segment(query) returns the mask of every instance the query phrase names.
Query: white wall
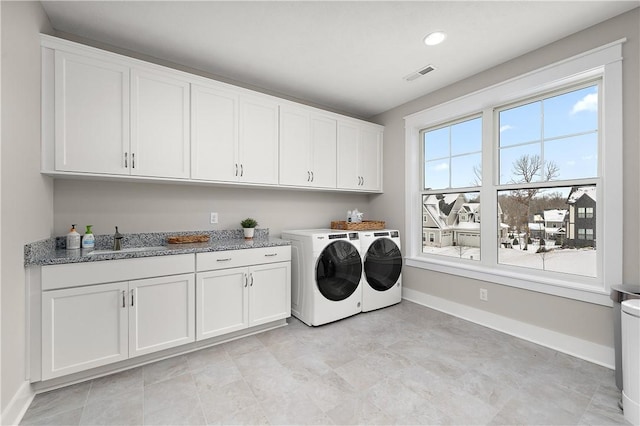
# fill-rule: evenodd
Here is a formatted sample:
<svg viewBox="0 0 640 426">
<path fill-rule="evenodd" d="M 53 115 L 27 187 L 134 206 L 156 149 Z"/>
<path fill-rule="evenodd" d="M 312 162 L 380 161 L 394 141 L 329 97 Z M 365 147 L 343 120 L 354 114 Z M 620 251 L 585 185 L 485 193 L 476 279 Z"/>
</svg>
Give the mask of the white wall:
<svg viewBox="0 0 640 426">
<path fill-rule="evenodd" d="M 25 344 L 25 277 L 23 265 L 23 247 L 25 243 L 49 237 L 52 230 L 53 220 L 53 185 L 50 179 L 40 175 L 40 48 L 39 32 L 53 32 L 48 20 L 39 2 L 1 2 L 2 73 L 1 188 L 1 225 L 1 290 L 2 294 L 1 321 L 1 387 L 2 393 L 0 405 L 4 421 L 13 404 L 12 400 L 25 388 Z"/>
<path fill-rule="evenodd" d="M 365 212 L 369 211 L 368 195 L 347 193 L 300 191 L 296 190 L 201 186 L 156 183 L 108 182 L 69 180 L 56 180 L 54 186 L 54 235 L 64 235 L 72 223 L 78 224 L 82 233 L 86 224 L 93 224 L 95 234 L 109 234 L 114 232 L 114 226 L 118 225 L 119 231 L 124 233 L 203 230 L 216 229 L 239 229 L 242 218 L 253 217 L 259 222 L 259 228 L 269 228 L 272 236 L 278 236 L 283 229 L 318 228 L 329 228 L 331 220 L 345 220 L 347 210 L 357 209 Z M 219 213 L 219 225 L 210 225 L 209 220 L 210 212 Z"/>
<path fill-rule="evenodd" d="M 640 207 L 638 162 L 640 158 L 639 103 L 639 36 L 640 8 L 590 28 L 467 79 L 374 117 L 374 121 L 385 126 L 384 156 L 385 164 L 384 183 L 385 193 L 372 199 L 372 215 L 385 218 L 396 227 L 405 230 L 404 207 L 404 116 L 459 97 L 616 40 L 626 37 L 628 41 L 623 45 L 624 111 L 624 175 L 623 198 L 620 202 L 624 217 L 624 283 L 640 285 L 638 212 Z M 612 324 L 612 310 L 606 307 L 459 277 L 406 267 L 402 279 L 406 288 L 491 313 L 609 347 L 613 347 Z M 487 288 L 490 295 L 489 302 L 481 302 L 478 296 L 480 287 Z"/>
</svg>

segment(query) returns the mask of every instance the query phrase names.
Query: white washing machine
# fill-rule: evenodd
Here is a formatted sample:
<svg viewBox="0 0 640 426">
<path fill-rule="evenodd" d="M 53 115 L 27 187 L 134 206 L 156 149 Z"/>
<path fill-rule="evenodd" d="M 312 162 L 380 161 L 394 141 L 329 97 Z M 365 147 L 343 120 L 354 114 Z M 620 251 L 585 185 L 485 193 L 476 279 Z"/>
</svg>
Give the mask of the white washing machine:
<svg viewBox="0 0 640 426">
<path fill-rule="evenodd" d="M 362 311 L 366 312 L 386 307 L 401 302 L 402 294 L 402 258 L 399 231 L 395 230 L 381 230 L 377 231 L 359 231 L 364 273 L 362 296 Z"/>
<path fill-rule="evenodd" d="M 358 233 L 324 229 L 300 230 L 283 231 L 280 238 L 291 241 L 292 259 L 292 315 L 311 326 L 318 326 L 354 315 L 361 312 L 362 294 L 362 271 L 363 267 Z"/>
</svg>

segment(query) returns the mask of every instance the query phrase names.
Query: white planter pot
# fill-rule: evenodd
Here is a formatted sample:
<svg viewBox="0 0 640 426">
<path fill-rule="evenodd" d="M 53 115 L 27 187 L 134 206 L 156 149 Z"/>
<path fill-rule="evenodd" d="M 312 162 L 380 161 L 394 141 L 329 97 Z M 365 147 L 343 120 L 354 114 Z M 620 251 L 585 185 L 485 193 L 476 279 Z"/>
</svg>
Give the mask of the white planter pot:
<svg viewBox="0 0 640 426">
<path fill-rule="evenodd" d="M 243 228 L 244 232 L 244 236 L 245 240 L 248 240 L 253 239 L 255 228 Z"/>
</svg>

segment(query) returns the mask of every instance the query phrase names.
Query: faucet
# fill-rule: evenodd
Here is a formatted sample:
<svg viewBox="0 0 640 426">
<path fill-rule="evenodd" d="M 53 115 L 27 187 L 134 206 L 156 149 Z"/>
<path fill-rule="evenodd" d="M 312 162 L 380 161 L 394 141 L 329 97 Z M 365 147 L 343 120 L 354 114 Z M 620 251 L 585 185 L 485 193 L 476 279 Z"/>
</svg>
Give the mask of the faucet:
<svg viewBox="0 0 640 426">
<path fill-rule="evenodd" d="M 114 235 L 114 239 L 113 250 L 115 251 L 120 250 L 122 249 L 121 242 L 123 235 L 118 231 L 118 227 L 116 225 L 115 229 L 116 231 Z"/>
</svg>

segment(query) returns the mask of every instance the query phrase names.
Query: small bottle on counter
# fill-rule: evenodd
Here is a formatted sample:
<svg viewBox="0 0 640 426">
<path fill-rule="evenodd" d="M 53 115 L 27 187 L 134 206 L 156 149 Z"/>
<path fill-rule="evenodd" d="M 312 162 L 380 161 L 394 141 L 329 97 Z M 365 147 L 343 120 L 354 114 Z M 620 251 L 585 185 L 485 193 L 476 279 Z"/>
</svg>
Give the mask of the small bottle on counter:
<svg viewBox="0 0 640 426">
<path fill-rule="evenodd" d="M 95 238 L 92 231 L 92 225 L 86 225 L 86 230 L 84 235 L 82 239 L 82 248 L 94 248 L 95 244 Z"/>
<path fill-rule="evenodd" d="M 81 238 L 80 234 L 76 231 L 75 224 L 73 224 L 72 227 L 66 237 L 66 248 L 67 250 L 71 250 L 80 249 Z"/>
</svg>

